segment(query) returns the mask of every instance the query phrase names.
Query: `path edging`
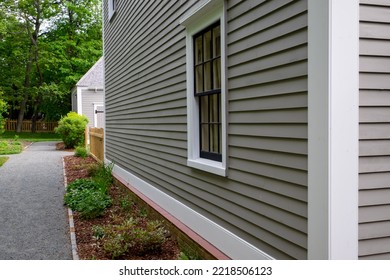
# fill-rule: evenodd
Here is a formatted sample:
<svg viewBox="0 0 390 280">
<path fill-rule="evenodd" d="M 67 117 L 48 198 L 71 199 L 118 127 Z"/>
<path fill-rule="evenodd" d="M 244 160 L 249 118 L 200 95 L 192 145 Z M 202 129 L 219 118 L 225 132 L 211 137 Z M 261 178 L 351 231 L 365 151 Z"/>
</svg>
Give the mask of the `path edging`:
<svg viewBox="0 0 390 280">
<path fill-rule="evenodd" d="M 68 215 L 70 231 L 70 235 L 72 251 L 73 260 L 79 260 L 79 257 L 77 247 L 76 236 L 74 223 L 73 214 L 72 210 L 68 207 Z M 64 182 L 64 187 L 66 188 L 68 184 L 67 181 L 65 168 L 65 164 L 64 157 L 62 157 L 63 170 Z"/>
</svg>

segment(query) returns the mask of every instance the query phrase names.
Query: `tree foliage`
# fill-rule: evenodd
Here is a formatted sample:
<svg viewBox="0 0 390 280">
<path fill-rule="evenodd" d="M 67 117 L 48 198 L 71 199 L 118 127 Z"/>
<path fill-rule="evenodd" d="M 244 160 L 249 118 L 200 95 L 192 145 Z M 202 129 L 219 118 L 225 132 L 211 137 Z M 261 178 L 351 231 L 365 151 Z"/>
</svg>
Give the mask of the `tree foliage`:
<svg viewBox="0 0 390 280">
<path fill-rule="evenodd" d="M 7 109 L 7 104 L 1 97 L 1 91 L 0 93 L 0 134 L 4 133 L 5 118 L 4 115 L 6 113 Z"/>
<path fill-rule="evenodd" d="M 71 90 L 76 83 L 102 55 L 102 33 L 101 0 L 3 0 L 0 4 L 0 70 L 0 88 L 4 93 L 4 98 L 10 106 L 9 117 L 14 118 L 19 117 L 19 121 L 24 118 L 35 120 L 42 118 L 49 120 L 58 120 L 70 110 Z"/>
</svg>

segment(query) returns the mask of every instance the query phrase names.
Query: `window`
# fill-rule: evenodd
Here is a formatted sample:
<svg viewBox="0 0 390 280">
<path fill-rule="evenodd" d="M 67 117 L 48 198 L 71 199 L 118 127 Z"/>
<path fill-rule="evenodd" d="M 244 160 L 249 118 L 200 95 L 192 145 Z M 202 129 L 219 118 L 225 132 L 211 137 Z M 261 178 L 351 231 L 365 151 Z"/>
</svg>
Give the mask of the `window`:
<svg viewBox="0 0 390 280">
<path fill-rule="evenodd" d="M 194 47 L 194 89 L 195 95 L 198 100 L 199 117 L 200 151 L 200 157 L 218 161 L 222 161 L 222 153 L 221 148 L 222 144 L 221 129 L 221 56 L 220 33 L 220 22 L 209 27 L 193 37 Z"/>
<path fill-rule="evenodd" d="M 226 112 L 225 59 L 225 44 L 224 35 L 225 31 L 224 22 L 224 1 L 218 0 L 210 0 L 202 2 L 185 16 L 181 22 L 186 28 L 187 34 L 187 102 L 188 136 L 188 158 L 187 162 L 188 166 L 223 176 L 226 176 Z"/>
<path fill-rule="evenodd" d="M 108 0 L 108 13 L 109 19 L 110 21 L 113 16 L 115 14 L 117 1 L 115 0 Z"/>
</svg>

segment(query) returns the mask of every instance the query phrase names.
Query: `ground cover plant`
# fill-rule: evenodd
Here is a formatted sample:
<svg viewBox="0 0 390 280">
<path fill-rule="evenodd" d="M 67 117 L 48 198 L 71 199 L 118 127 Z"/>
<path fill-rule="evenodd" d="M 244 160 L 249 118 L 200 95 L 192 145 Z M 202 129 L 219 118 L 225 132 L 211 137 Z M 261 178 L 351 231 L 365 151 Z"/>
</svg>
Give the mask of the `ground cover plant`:
<svg viewBox="0 0 390 280">
<path fill-rule="evenodd" d="M 107 187 L 100 185 L 92 180 L 86 179 L 78 179 L 67 186 L 66 191 L 64 198 L 65 204 L 71 208 L 79 213 L 81 218 L 88 219 L 92 219 L 98 217 L 102 215 L 105 209 L 111 205 L 111 199 L 107 193 Z"/>
<path fill-rule="evenodd" d="M 136 203 L 130 191 L 125 187 L 112 184 L 112 177 L 111 173 L 113 165 L 98 165 L 95 160 L 89 156 L 85 158 L 73 156 L 64 157 L 65 173 L 69 189 L 100 189 L 103 193 L 106 192 L 110 198 L 111 202 L 100 214 L 92 218 L 83 216 L 80 211 L 75 210 L 73 214 L 78 252 L 80 259 L 127 259 L 150 260 L 157 259 L 174 260 L 180 258 L 180 250 L 176 241 L 161 221 L 150 218 L 146 210 Z M 104 186 L 108 186 L 105 190 Z"/>
<path fill-rule="evenodd" d="M 0 157 L 0 167 L 4 165 L 4 163 L 10 158 L 6 157 Z"/>
<path fill-rule="evenodd" d="M 0 155 L 4 155 L 15 154 L 21 153 L 23 149 L 23 146 L 21 142 L 20 141 L 12 140 L 0 140 Z"/>
<path fill-rule="evenodd" d="M 86 150 L 88 149 L 82 146 L 78 146 L 77 148 L 76 146 L 75 152 L 75 156 L 78 157 L 86 158 L 89 154 L 88 150 Z"/>
</svg>

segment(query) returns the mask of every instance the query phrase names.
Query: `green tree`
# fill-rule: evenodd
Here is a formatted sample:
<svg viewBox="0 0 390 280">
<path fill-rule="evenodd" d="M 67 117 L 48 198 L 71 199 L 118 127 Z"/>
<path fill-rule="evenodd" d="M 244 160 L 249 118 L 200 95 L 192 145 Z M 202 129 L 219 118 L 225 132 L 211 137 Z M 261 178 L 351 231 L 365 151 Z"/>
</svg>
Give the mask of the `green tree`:
<svg viewBox="0 0 390 280">
<path fill-rule="evenodd" d="M 56 90 L 47 91 L 53 93 L 44 95 L 44 104 L 47 114 L 58 113 L 53 117 L 57 118 L 69 111 L 70 106 L 70 92 L 77 82 L 102 55 L 102 33 L 101 0 L 67 0 L 61 2 L 61 12 L 52 23 L 50 32 L 46 33 L 43 42 L 46 46 L 45 51 L 47 53 L 45 63 L 45 80 L 51 81 L 50 88 Z M 57 108 L 56 112 L 50 112 L 49 108 Z"/>
<path fill-rule="evenodd" d="M 0 134 L 4 133 L 5 118 L 3 114 L 7 113 L 7 103 L 3 100 L 0 97 Z M 0 94 L 1 96 L 1 91 Z"/>
<path fill-rule="evenodd" d="M 40 59 L 40 46 L 39 44 L 41 35 L 42 25 L 47 21 L 48 21 L 58 13 L 58 5 L 53 5 L 52 0 L 19 0 L 17 1 L 4 1 L 10 14 L 14 15 L 22 24 L 24 30 L 24 34 L 28 39 L 28 49 L 26 54 L 27 60 L 25 63 L 24 80 L 22 86 L 22 94 L 21 101 L 19 105 L 18 121 L 17 126 L 17 132 L 21 131 L 23 121 L 29 99 L 32 101 L 33 115 L 32 119 L 33 121 L 32 131 L 35 132 L 36 111 L 41 101 L 40 88 L 44 83 L 44 79 Z"/>
<path fill-rule="evenodd" d="M 23 24 L 17 19 L 15 14 L 11 13 L 9 9 L 3 9 L 3 3 L 0 3 L 0 70 L 0 90 L 2 90 L 4 94 L 3 98 L 10 104 L 10 114 L 13 115 L 14 111 L 18 110 L 22 100 L 23 92 L 22 94 L 25 74 L 25 70 L 27 63 L 27 57 L 29 41 L 25 33 Z"/>
<path fill-rule="evenodd" d="M 39 117 L 48 120 L 58 120 L 70 110 L 70 97 L 71 89 L 76 83 L 102 55 L 102 35 L 101 0 L 4 0 L 0 5 L 0 66 L 6 70 L 0 76 L 0 88 L 5 92 L 5 98 L 11 106 L 10 114 L 17 117 L 20 125 L 26 115 L 35 122 Z"/>
</svg>

